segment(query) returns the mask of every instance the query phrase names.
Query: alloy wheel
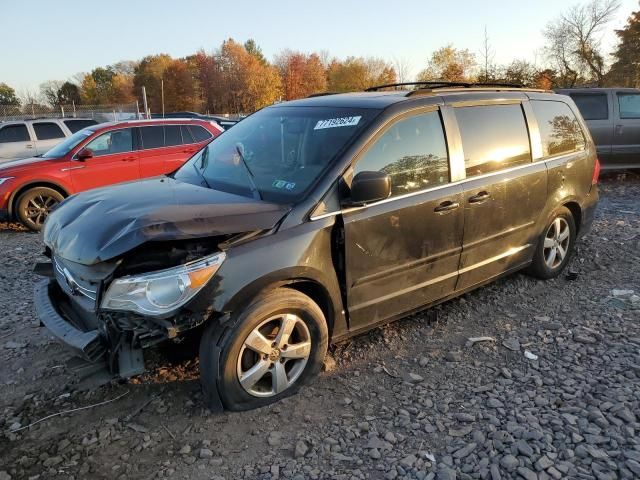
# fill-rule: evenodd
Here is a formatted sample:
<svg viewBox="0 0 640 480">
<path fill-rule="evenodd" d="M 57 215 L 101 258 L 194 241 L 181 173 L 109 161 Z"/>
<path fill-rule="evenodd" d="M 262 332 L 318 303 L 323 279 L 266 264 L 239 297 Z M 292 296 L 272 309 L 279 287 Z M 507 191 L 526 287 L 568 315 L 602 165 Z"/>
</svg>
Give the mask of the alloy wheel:
<svg viewBox="0 0 640 480">
<path fill-rule="evenodd" d="M 551 269 L 558 268 L 562 263 L 567 255 L 571 236 L 571 231 L 568 223 L 563 217 L 557 217 L 548 228 L 545 236 L 543 248 L 543 254 L 546 265 Z"/>
<path fill-rule="evenodd" d="M 300 317 L 294 314 L 282 314 L 268 318 L 251 331 L 245 340 L 239 353 L 237 363 L 237 371 L 238 381 L 245 391 L 256 397 L 270 397 L 280 394 L 294 384 L 303 372 L 311 353 L 311 337 L 308 327 Z"/>
<path fill-rule="evenodd" d="M 48 216 L 52 208 L 58 204 L 59 200 L 46 194 L 38 194 L 30 198 L 26 206 L 24 207 L 25 213 L 24 217 L 34 224 L 36 226 L 41 226 Z"/>
</svg>

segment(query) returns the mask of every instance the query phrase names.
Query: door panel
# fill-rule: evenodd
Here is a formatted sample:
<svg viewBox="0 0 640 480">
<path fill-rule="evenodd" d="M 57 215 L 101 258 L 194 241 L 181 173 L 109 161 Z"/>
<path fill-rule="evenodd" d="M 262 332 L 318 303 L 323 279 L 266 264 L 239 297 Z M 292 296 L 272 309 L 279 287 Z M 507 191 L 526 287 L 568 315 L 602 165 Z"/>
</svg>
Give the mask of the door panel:
<svg viewBox="0 0 640 480">
<path fill-rule="evenodd" d="M 348 305 L 352 328 L 358 328 L 403 313 L 441 298 L 453 292 L 456 283 L 463 228 L 463 211 L 461 207 L 439 213 L 434 211 L 443 204 L 462 204 L 462 193 L 460 185 L 448 185 L 443 188 L 402 199 L 393 199 L 388 202 L 349 212 L 344 214 L 345 242 Z"/>
<path fill-rule="evenodd" d="M 354 173 L 369 171 L 380 171 L 389 175 L 391 182 L 391 198 L 370 205 L 344 211 L 346 286 L 351 329 L 357 329 L 399 315 L 444 297 L 453 292 L 457 278 L 463 230 L 462 188 L 458 185 L 450 183 L 448 153 L 452 149 L 445 139 L 440 112 L 432 108 L 425 111 L 406 115 L 388 125 L 374 140 L 355 164 Z"/>
<path fill-rule="evenodd" d="M 466 289 L 502 273 L 519 262 L 526 253 L 526 242 L 522 243 L 533 229 L 532 212 L 526 211 L 540 195 L 530 191 L 525 179 L 519 184 L 512 186 L 508 183 L 530 168 L 537 171 L 545 168 L 532 165 L 530 140 L 522 105 L 514 103 L 458 107 L 454 108 L 461 139 L 467 180 L 463 182 L 464 228 L 463 243 L 459 269 L 460 273 L 456 289 Z M 535 192 L 544 187 L 544 182 L 536 176 Z M 522 202 L 522 208 L 515 202 Z"/>
<path fill-rule="evenodd" d="M 91 150 L 94 156 L 83 161 L 75 161 L 70 168 L 73 185 L 76 191 L 80 191 L 122 182 L 136 180 L 140 178 L 138 151 L 133 150 L 132 129 L 128 128 L 106 132 L 88 143 L 84 148 Z"/>
<path fill-rule="evenodd" d="M 611 166 L 636 166 L 640 165 L 640 93 L 634 93 L 616 92 L 614 96 L 614 107 L 616 114 L 613 137 L 614 137 L 614 143 L 612 151 Z M 609 166 L 605 164 L 604 167 Z"/>
<path fill-rule="evenodd" d="M 0 162 L 8 160 L 25 158 L 36 155 L 35 143 L 32 139 L 32 136 L 26 124 L 10 124 L 0 128 Z"/>
</svg>

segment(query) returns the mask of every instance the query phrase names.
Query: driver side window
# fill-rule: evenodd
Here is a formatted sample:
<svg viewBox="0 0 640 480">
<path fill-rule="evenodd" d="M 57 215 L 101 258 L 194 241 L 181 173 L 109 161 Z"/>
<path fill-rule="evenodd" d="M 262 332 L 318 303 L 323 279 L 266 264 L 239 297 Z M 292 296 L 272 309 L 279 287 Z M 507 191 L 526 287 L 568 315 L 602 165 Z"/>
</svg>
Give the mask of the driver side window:
<svg viewBox="0 0 640 480">
<path fill-rule="evenodd" d="M 418 191 L 449 182 L 449 171 L 447 147 L 439 112 L 435 111 L 416 115 L 395 122 L 382 134 L 358 161 L 354 169 L 354 175 L 363 171 L 381 171 L 387 173 L 391 179 L 391 197 Z"/>
<path fill-rule="evenodd" d="M 129 152 L 133 150 L 132 130 L 128 128 L 127 129 L 123 129 L 106 132 L 90 142 L 85 148 L 90 149 L 95 157 L 113 154 Z"/>
</svg>

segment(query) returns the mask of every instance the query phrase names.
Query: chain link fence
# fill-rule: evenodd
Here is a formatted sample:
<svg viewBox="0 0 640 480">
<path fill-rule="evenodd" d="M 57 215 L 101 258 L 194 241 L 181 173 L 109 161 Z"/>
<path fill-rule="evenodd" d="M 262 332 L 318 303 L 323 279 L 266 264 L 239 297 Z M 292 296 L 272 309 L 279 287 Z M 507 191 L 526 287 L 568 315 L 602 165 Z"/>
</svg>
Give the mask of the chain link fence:
<svg viewBox="0 0 640 480">
<path fill-rule="evenodd" d="M 41 118 L 89 118 L 94 119 L 99 123 L 104 122 L 130 120 L 141 118 L 137 103 L 131 103 L 129 104 L 103 105 L 61 105 L 53 107 L 40 104 L 28 104 L 20 106 L 10 105 L 0 105 L 0 121 L 27 120 Z"/>
</svg>

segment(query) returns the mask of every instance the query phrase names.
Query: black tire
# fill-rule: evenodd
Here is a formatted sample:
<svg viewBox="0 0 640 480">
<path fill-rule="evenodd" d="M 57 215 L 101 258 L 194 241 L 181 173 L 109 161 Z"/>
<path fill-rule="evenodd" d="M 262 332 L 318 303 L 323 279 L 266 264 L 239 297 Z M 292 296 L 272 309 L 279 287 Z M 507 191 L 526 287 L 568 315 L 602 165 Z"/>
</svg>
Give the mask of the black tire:
<svg viewBox="0 0 640 480">
<path fill-rule="evenodd" d="M 226 410 L 243 411 L 268 405 L 295 393 L 300 387 L 310 382 L 321 370 L 328 346 L 328 328 L 323 312 L 316 303 L 307 296 L 293 289 L 279 288 L 258 297 L 242 311 L 237 313 L 223 332 L 221 326 L 213 322 L 205 329 L 200 346 L 200 371 L 205 400 L 211 408 L 218 407 L 219 399 Z M 284 315 L 295 319 L 290 345 L 284 344 L 281 351 L 274 347 L 270 355 L 258 354 L 244 344 L 258 327 L 272 329 L 272 321 L 280 325 L 278 318 Z M 247 356 L 251 357 L 249 367 L 253 362 L 271 365 L 261 378 L 261 382 L 252 388 L 268 386 L 273 382 L 273 392 L 265 396 L 257 396 L 249 392 L 240 382 L 240 374 L 246 375 L 242 366 Z M 289 355 L 293 353 L 292 347 L 310 342 L 309 352 L 305 363 L 301 359 L 285 358 L 289 345 Z M 286 378 L 292 382 L 283 391 L 277 392 L 275 376 L 270 371 L 286 372 Z M 264 336 L 274 346 L 278 337 L 279 328 Z M 297 344 L 295 337 L 299 335 L 300 340 Z"/>
<path fill-rule="evenodd" d="M 562 272 L 569 262 L 573 252 L 576 239 L 576 228 L 574 218 L 570 210 L 565 207 L 560 207 L 551 216 L 538 240 L 532 263 L 527 270 L 530 275 L 543 280 L 555 278 Z M 556 248 L 556 255 L 559 255 L 558 247 L 550 246 L 545 246 L 546 239 L 550 243 L 556 240 L 554 236 L 557 229 L 556 222 L 558 222 L 562 225 L 560 231 L 566 226 L 569 232 L 569 236 L 563 249 L 566 253 L 562 257 L 560 261 L 556 258 L 549 264 L 551 250 Z M 564 244 L 560 242 L 560 247 Z"/>
<path fill-rule="evenodd" d="M 40 231 L 47 217 L 53 208 L 63 200 L 64 196 L 59 192 L 51 188 L 45 187 L 35 187 L 21 194 L 16 203 L 16 217 L 24 226 L 33 231 Z"/>
</svg>

